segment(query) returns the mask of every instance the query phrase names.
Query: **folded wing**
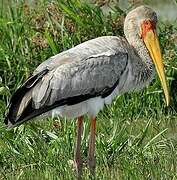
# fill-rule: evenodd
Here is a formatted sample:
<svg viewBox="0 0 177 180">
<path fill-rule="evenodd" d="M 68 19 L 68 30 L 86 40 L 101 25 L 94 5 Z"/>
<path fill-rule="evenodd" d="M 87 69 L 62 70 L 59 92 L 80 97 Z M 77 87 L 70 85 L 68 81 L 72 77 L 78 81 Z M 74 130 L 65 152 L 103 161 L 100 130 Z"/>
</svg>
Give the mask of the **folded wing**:
<svg viewBox="0 0 177 180">
<path fill-rule="evenodd" d="M 109 51 L 108 52 L 96 55 L 91 56 L 81 61 L 68 61 L 68 63 L 63 63 L 52 69 L 46 67 L 43 71 L 37 73 L 26 81 L 14 94 L 11 100 L 9 107 L 9 111 L 7 114 L 5 121 L 6 124 L 17 125 L 23 122 L 40 115 L 53 109 L 60 106 L 67 105 L 71 105 L 79 103 L 98 96 L 105 97 L 109 96 L 119 83 L 119 80 L 127 67 L 128 61 L 128 56 L 126 53 Z"/>
</svg>

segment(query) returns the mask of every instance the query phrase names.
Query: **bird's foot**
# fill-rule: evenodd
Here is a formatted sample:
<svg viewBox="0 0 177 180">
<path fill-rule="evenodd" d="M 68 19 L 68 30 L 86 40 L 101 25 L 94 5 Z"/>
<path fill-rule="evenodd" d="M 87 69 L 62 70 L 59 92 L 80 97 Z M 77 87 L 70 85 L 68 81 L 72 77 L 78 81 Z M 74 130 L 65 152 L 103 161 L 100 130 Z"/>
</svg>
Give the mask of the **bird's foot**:
<svg viewBox="0 0 177 180">
<path fill-rule="evenodd" d="M 80 159 L 76 159 L 74 162 L 75 169 L 77 174 L 77 179 L 80 180 L 81 180 L 82 175 L 83 161 Z"/>
<path fill-rule="evenodd" d="M 96 161 L 95 157 L 91 158 L 88 158 L 87 162 L 89 170 L 90 170 L 90 173 L 91 177 L 95 177 L 95 171 L 96 165 Z"/>
</svg>

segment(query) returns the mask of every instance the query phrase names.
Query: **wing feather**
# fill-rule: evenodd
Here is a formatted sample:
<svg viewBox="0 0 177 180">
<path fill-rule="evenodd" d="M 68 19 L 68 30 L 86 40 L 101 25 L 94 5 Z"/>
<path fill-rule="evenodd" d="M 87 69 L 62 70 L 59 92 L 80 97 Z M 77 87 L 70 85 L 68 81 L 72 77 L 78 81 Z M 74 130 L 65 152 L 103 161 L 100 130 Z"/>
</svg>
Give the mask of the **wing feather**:
<svg viewBox="0 0 177 180">
<path fill-rule="evenodd" d="M 45 83 L 48 88 L 47 89 L 43 82 L 39 87 L 35 88 L 34 96 L 32 98 L 36 108 L 37 107 L 40 108 L 39 105 L 44 106 L 51 106 L 57 102 L 59 103 L 65 99 L 66 105 L 70 97 L 75 97 L 80 96 L 84 97 L 79 101 L 84 101 L 88 99 L 87 97 L 105 96 L 103 92 L 106 92 L 114 86 L 126 68 L 128 59 L 127 54 L 123 53 L 116 53 L 114 52 L 110 55 L 103 55 L 103 54 L 87 58 L 85 61 L 80 61 L 80 62 L 63 65 L 62 67 L 60 66 L 53 71 L 53 75 L 51 79 L 45 79 Z M 40 103 L 41 97 L 47 97 L 46 102 Z M 51 91 L 49 96 L 48 91 Z"/>
<path fill-rule="evenodd" d="M 127 67 L 128 58 L 127 51 L 127 43 L 125 39 L 119 37 L 109 36 L 101 37 L 86 42 L 50 58 L 39 65 L 32 75 L 14 94 L 11 99 L 8 112 L 5 121 L 6 124 L 11 124 L 15 126 L 24 122 L 25 121 L 49 111 L 59 106 L 66 105 L 72 105 L 87 100 L 87 99 L 99 96 L 104 97 L 108 96 L 115 88 L 118 85 L 120 77 Z"/>
</svg>

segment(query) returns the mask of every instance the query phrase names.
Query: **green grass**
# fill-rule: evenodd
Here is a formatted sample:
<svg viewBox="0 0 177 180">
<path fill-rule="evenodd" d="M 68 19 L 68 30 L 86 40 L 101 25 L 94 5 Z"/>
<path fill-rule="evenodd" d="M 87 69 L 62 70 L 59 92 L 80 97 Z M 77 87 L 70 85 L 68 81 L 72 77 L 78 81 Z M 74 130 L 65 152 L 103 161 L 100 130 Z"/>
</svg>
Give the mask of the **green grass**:
<svg viewBox="0 0 177 180">
<path fill-rule="evenodd" d="M 80 1 L 72 0 L 68 1 L 60 0 L 56 1 L 52 4 L 47 1 L 42 0 L 35 6 L 30 7 L 21 1 L 14 0 L 7 5 L 7 1 L 1 1 L 0 7 L 0 76 L 2 80 L 0 83 L 0 179 L 75 179 L 75 174 L 69 161 L 73 159 L 73 150 L 75 139 L 75 120 L 57 119 L 51 119 L 32 121 L 12 130 L 6 130 L 3 123 L 5 110 L 11 95 L 15 90 L 30 74 L 40 63 L 49 57 L 82 42 L 92 38 L 104 35 L 123 35 L 122 20 L 125 14 L 119 7 L 113 7 L 113 12 L 105 16 L 99 6 L 80 3 Z M 103 111 L 99 113 L 97 124 L 96 157 L 97 162 L 96 179 L 161 179 L 177 179 L 177 98 L 176 94 L 177 84 L 177 24 L 163 23 L 159 23 L 159 36 L 164 57 L 167 69 L 167 73 L 171 91 L 172 102 L 169 108 L 165 107 L 164 97 L 158 79 L 154 80 L 150 86 L 139 92 L 124 95 L 115 99 L 111 106 L 105 107 Z M 86 164 L 88 146 L 89 122 L 87 117 L 85 117 L 83 138 L 82 145 L 83 159 Z M 89 179 L 89 174 L 87 169 L 84 165 L 84 179 Z"/>
</svg>

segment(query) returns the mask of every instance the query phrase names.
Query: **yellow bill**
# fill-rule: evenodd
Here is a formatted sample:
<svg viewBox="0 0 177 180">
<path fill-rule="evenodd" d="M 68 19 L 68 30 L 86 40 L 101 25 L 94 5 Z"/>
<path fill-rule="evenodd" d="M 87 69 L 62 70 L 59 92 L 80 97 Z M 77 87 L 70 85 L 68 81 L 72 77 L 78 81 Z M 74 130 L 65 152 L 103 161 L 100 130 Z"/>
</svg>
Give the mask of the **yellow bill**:
<svg viewBox="0 0 177 180">
<path fill-rule="evenodd" d="M 160 47 L 157 35 L 155 34 L 157 33 L 152 30 L 148 30 L 150 31 L 146 32 L 146 36 L 143 38 L 146 46 L 149 51 L 151 57 L 155 65 L 156 70 L 160 79 L 165 96 L 167 106 L 169 105 L 170 99 L 168 87 L 166 78 L 164 70 L 164 66 L 160 49 Z"/>
</svg>

